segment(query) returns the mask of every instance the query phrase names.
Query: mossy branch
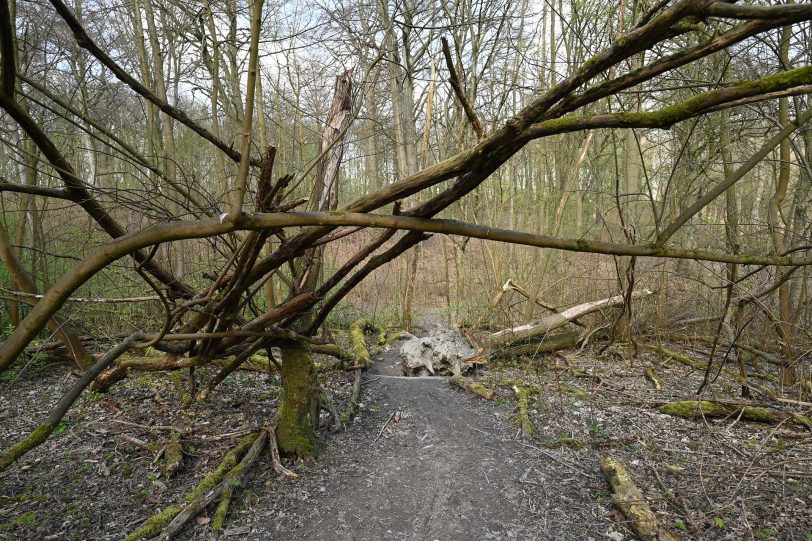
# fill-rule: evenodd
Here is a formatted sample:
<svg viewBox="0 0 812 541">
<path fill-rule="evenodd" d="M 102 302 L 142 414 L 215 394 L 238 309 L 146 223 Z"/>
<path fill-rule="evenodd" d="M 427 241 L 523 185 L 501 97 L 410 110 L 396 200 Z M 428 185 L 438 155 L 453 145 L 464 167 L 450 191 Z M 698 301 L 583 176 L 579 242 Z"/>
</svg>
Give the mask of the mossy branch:
<svg viewBox="0 0 812 541">
<path fill-rule="evenodd" d="M 642 541 L 680 541 L 677 537 L 660 525 L 656 517 L 645 500 L 641 491 L 636 485 L 624 465 L 610 455 L 605 455 L 601 460 L 601 469 L 612 487 L 613 493 L 613 501 L 630 523 L 631 527 Z"/>
<path fill-rule="evenodd" d="M 260 436 L 260 432 L 256 432 L 243 437 L 232 449 L 228 451 L 215 471 L 205 477 L 179 504 L 169 507 L 147 519 L 141 527 L 126 537 L 123 541 L 136 541 L 158 535 L 186 508 L 205 498 L 206 494 L 217 486 L 245 455 Z"/>
<path fill-rule="evenodd" d="M 690 419 L 702 417 L 715 418 L 733 418 L 751 422 L 773 425 L 782 424 L 812 430 L 812 418 L 799 414 L 785 412 L 768 407 L 738 404 L 718 401 L 674 401 L 660 407 L 659 411 L 666 414 Z"/>
<path fill-rule="evenodd" d="M 795 69 L 770 75 L 757 80 L 746 81 L 724 88 L 707 91 L 681 102 L 655 111 L 592 115 L 569 115 L 535 124 L 527 132 L 532 139 L 560 133 L 600 128 L 656 128 L 667 129 L 677 123 L 704 113 L 710 108 L 716 108 L 728 103 L 735 103 L 743 98 L 758 96 L 805 85 L 812 84 L 812 67 L 806 66 Z"/>
</svg>

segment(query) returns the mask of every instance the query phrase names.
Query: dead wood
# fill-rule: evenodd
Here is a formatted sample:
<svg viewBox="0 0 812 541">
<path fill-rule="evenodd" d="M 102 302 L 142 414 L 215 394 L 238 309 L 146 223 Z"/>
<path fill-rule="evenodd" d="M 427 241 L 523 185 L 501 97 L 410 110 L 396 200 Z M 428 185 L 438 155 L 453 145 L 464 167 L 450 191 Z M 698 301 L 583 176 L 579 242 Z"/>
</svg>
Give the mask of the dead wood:
<svg viewBox="0 0 812 541">
<path fill-rule="evenodd" d="M 170 437 L 165 446 L 163 458 L 164 458 L 164 465 L 162 469 L 163 476 L 167 479 L 174 477 L 176 473 L 180 470 L 183 464 L 183 449 L 180 431 L 172 431 Z"/>
<path fill-rule="evenodd" d="M 249 451 L 260 438 L 260 432 L 255 432 L 242 438 L 237 445 L 226 453 L 222 461 L 214 471 L 208 475 L 177 505 L 170 506 L 146 520 L 141 527 L 126 537 L 123 541 L 135 541 L 160 535 L 159 539 L 169 539 L 164 534 L 182 512 L 184 518 L 181 526 L 206 506 L 204 504 L 214 489 L 218 487 L 227 475 Z M 209 502 L 214 501 L 213 497 Z M 268 439 L 263 436 L 263 440 Z"/>
<path fill-rule="evenodd" d="M 43 443 L 53 431 L 75 401 L 99 374 L 120 356 L 134 343 L 141 339 L 141 335 L 133 334 L 105 354 L 91 367 L 81 377 L 63 396 L 48 416 L 46 420 L 27 436 L 4 452 L 0 453 L 0 473 L 6 469 L 18 459 L 35 447 Z"/>
<path fill-rule="evenodd" d="M 528 415 L 529 403 L 529 392 L 526 386 L 513 385 L 512 389 L 513 389 L 517 401 L 516 408 L 515 421 L 519 428 L 520 435 L 523 437 L 529 437 L 535 430 L 535 429 Z"/>
<path fill-rule="evenodd" d="M 520 341 L 527 340 L 541 336 L 566 325 L 574 320 L 592 313 L 619 306 L 624 303 L 624 296 L 620 295 L 596 301 L 581 304 L 570 308 L 562 312 L 546 316 L 535 322 L 499 331 L 488 336 L 487 341 L 492 350 L 512 344 Z M 645 297 L 653 293 L 649 290 L 640 290 L 632 293 L 631 297 L 636 299 Z"/>
<path fill-rule="evenodd" d="M 544 336 L 542 340 L 537 340 L 530 343 L 515 345 L 505 348 L 497 350 L 491 353 L 491 359 L 518 357 L 524 355 L 530 357 L 544 353 L 548 353 L 572 347 L 578 343 L 581 333 L 577 332 L 567 332 L 549 336 Z"/>
<path fill-rule="evenodd" d="M 661 381 L 660 379 L 654 370 L 654 368 L 649 366 L 645 370 L 645 375 L 648 380 L 654 385 L 655 390 L 660 390 L 662 387 Z"/>
<path fill-rule="evenodd" d="M 659 408 L 660 412 L 671 415 L 690 419 L 703 417 L 712 418 L 725 418 L 738 419 L 751 422 L 773 425 L 787 425 L 812 430 L 812 418 L 800 414 L 784 412 L 779 410 L 761 405 L 757 406 L 723 401 L 701 401 L 691 400 L 670 402 Z"/>
<path fill-rule="evenodd" d="M 694 359 L 656 344 L 649 344 L 644 346 L 647 349 L 657 352 L 662 356 L 676 361 L 698 370 L 707 370 L 708 366 L 707 363 Z M 749 383 L 738 373 L 722 368 L 719 373 L 724 376 L 750 388 L 771 396 L 773 393 Z M 776 378 L 767 374 L 759 374 L 755 373 L 748 376 L 751 378 L 758 378 L 766 381 L 775 382 Z"/>
<path fill-rule="evenodd" d="M 481 384 L 473 382 L 469 382 L 462 376 L 456 374 L 449 377 L 449 382 L 486 400 L 494 400 L 496 396 L 496 392 L 493 390 Z"/>
<path fill-rule="evenodd" d="M 360 404 L 361 390 L 361 380 L 362 370 L 358 368 L 354 370 L 354 379 L 351 394 L 344 412 L 343 414 L 343 418 L 346 423 L 351 423 L 358 410 Z"/>
<path fill-rule="evenodd" d="M 774 355 L 737 340 L 734 344 L 723 341 L 717 344 L 722 347 L 731 347 L 739 349 L 759 357 L 770 364 L 778 366 L 785 366 L 785 361 Z M 714 337 L 702 335 L 677 335 L 673 337 L 676 340 L 682 340 L 690 342 L 699 342 L 706 345 L 713 345 L 715 341 Z"/>
<path fill-rule="evenodd" d="M 365 318 L 360 318 L 353 323 L 349 329 L 349 335 L 354 362 L 353 368 L 365 368 L 371 365 L 372 362 L 369 351 L 366 345 L 366 340 L 365 335 L 369 332 L 376 332 L 380 335 L 384 333 L 382 327 Z"/>
<path fill-rule="evenodd" d="M 330 394 L 323 390 L 321 391 L 320 398 L 320 407 L 329 413 L 333 421 L 329 428 L 330 432 L 339 432 L 343 430 L 343 424 L 335 404 Z"/>
<path fill-rule="evenodd" d="M 629 522 L 632 529 L 642 541 L 679 541 L 679 539 L 660 524 L 627 470 L 616 458 L 606 454 L 601 461 L 601 469 L 612 487 L 613 493 L 613 501 Z"/>
<path fill-rule="evenodd" d="M 253 465 L 259 457 L 268 439 L 266 432 L 262 431 L 254 435 L 253 442 L 240 461 L 230 469 L 214 487 L 205 492 L 201 491 L 192 499 L 187 498 L 187 505 L 176 514 L 157 536 L 152 541 L 166 541 L 178 534 L 188 522 L 228 490 L 228 500 L 229 502 L 235 486 L 239 486 L 245 474 Z M 218 505 L 218 509 L 223 515 L 215 515 L 215 519 L 221 525 L 227 511 L 227 505 L 222 509 Z M 195 493 L 201 487 L 202 483 L 195 489 Z"/>
</svg>

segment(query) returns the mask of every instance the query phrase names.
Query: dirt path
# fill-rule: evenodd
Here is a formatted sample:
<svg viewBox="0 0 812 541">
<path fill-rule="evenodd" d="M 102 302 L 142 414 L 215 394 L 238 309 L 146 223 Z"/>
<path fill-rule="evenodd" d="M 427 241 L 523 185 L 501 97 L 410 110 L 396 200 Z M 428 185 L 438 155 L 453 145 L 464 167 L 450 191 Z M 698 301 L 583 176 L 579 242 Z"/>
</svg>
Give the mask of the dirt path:
<svg viewBox="0 0 812 541">
<path fill-rule="evenodd" d="M 349 431 L 327 441 L 318 460 L 302 478 L 280 490 L 275 503 L 276 525 L 267 532 L 277 539 L 341 540 L 442 540 L 517 539 L 521 540 L 602 539 L 617 528 L 605 516 L 607 510 L 597 502 L 605 487 L 596 464 L 572 464 L 552 451 L 515 440 L 510 409 L 467 395 L 439 378 L 410 378 L 370 374 L 364 388 L 364 413 Z"/>
</svg>

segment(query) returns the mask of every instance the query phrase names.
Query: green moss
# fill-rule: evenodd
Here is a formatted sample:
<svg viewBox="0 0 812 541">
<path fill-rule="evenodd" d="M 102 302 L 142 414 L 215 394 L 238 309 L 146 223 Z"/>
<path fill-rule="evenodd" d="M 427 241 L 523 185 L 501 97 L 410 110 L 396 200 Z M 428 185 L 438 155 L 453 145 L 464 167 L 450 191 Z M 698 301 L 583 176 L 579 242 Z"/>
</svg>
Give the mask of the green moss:
<svg viewBox="0 0 812 541">
<path fill-rule="evenodd" d="M 0 454 L 0 472 L 4 471 L 20 457 L 35 447 L 43 443 L 52 432 L 55 426 L 47 422 L 42 424 L 21 441 L 14 445 L 6 451 Z"/>
<path fill-rule="evenodd" d="M 235 487 L 229 486 L 224 489 L 221 499 L 212 517 L 211 527 L 212 531 L 217 532 L 223 530 L 225 519 L 227 514 L 234 488 Z"/>
<path fill-rule="evenodd" d="M 36 511 L 27 511 L 15 519 L 12 523 L 14 526 L 19 527 L 32 526 L 36 525 Z"/>
<path fill-rule="evenodd" d="M 370 366 L 372 362 L 365 340 L 365 334 L 368 332 L 378 332 L 379 336 L 378 341 L 381 342 L 381 332 L 383 335 L 383 340 L 385 344 L 385 330 L 368 319 L 360 318 L 353 323 L 348 330 L 352 352 L 357 366 L 364 367 Z"/>
<path fill-rule="evenodd" d="M 136 541 L 145 538 L 151 538 L 159 534 L 172 520 L 176 516 L 180 513 L 181 508 L 174 506 L 169 506 L 159 513 L 152 516 L 137 530 L 122 540 L 125 541 Z"/>
<path fill-rule="evenodd" d="M 183 371 L 179 370 L 175 370 L 170 373 L 170 376 L 173 382 L 175 388 L 179 395 L 182 404 L 190 404 L 192 401 L 192 397 L 189 392 L 183 377 Z"/>
<path fill-rule="evenodd" d="M 260 433 L 256 432 L 243 437 L 232 449 L 228 451 L 217 468 L 195 487 L 195 489 L 186 496 L 179 505 L 168 507 L 159 513 L 151 517 L 139 528 L 123 540 L 125 541 L 135 541 L 145 538 L 150 538 L 160 533 L 181 511 L 187 505 L 204 496 L 219 483 L 223 480 L 226 474 L 233 469 L 247 452 Z"/>
<path fill-rule="evenodd" d="M 164 451 L 164 467 L 162 472 L 165 478 L 169 479 L 175 475 L 182 465 L 183 459 L 183 449 L 181 441 L 178 435 L 173 435 L 172 439 L 167 444 Z"/>
<path fill-rule="evenodd" d="M 516 424 L 519 426 L 523 435 L 528 435 L 533 433 L 535 429 L 529 418 L 528 412 L 529 406 L 529 395 L 525 387 L 514 386 L 514 390 L 517 400 L 515 419 Z"/>
<path fill-rule="evenodd" d="M 687 418 L 693 418 L 699 416 L 701 409 L 701 415 L 711 418 L 721 418 L 734 417 L 746 421 L 757 423 L 774 424 L 785 423 L 805 428 L 812 429 L 812 419 L 803 415 L 786 413 L 769 408 L 757 406 L 743 406 L 710 401 L 677 401 L 666 404 L 660 408 L 661 413 Z"/>
<path fill-rule="evenodd" d="M 581 449 L 587 446 L 589 444 L 581 439 L 572 437 L 567 435 L 563 435 L 556 438 L 548 441 L 544 443 L 545 447 L 552 448 L 560 447 L 564 446 L 569 447 L 576 449 Z"/>
<path fill-rule="evenodd" d="M 282 365 L 282 402 L 279 409 L 280 417 L 277 432 L 280 453 L 302 458 L 315 456 L 315 433 L 311 416 L 311 408 L 316 397 L 316 370 L 308 345 L 302 342 L 289 342 L 281 347 Z"/>
<path fill-rule="evenodd" d="M 687 418 L 694 418 L 698 413 L 700 408 L 704 415 L 708 416 L 719 415 L 724 415 L 725 410 L 716 403 L 707 401 L 675 401 L 664 405 L 660 408 L 660 412 L 665 414 Z"/>
</svg>

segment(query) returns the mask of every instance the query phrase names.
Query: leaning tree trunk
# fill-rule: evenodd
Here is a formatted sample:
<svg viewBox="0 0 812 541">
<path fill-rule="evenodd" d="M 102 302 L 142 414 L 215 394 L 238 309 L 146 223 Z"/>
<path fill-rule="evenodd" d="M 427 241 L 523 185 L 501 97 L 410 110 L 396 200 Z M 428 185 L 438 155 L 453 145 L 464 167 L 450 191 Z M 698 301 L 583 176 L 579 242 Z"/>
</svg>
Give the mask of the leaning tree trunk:
<svg viewBox="0 0 812 541">
<path fill-rule="evenodd" d="M 280 408 L 281 418 L 277 435 L 281 453 L 302 458 L 315 456 L 315 436 L 314 427 L 317 423 L 319 393 L 315 367 L 308 346 L 301 342 L 293 342 L 282 347 L 282 404 Z M 352 108 L 352 72 L 349 70 L 336 78 L 334 99 L 321 138 L 321 154 L 310 204 L 311 210 L 326 211 L 337 209 L 338 201 L 338 183 L 339 169 L 344 150 L 344 134 L 351 120 Z M 302 259 L 301 275 L 294 281 L 303 285 L 302 290 L 315 290 L 320 284 L 323 264 L 324 246 L 318 246 L 307 251 Z M 304 315 L 295 324 L 295 329 L 301 332 L 309 328 L 313 322 L 313 315 Z"/>
</svg>

